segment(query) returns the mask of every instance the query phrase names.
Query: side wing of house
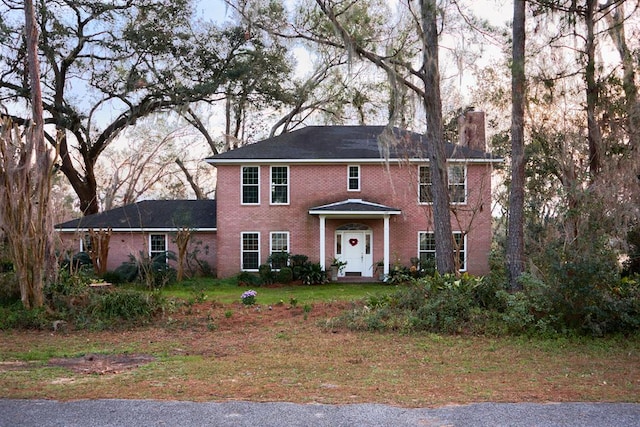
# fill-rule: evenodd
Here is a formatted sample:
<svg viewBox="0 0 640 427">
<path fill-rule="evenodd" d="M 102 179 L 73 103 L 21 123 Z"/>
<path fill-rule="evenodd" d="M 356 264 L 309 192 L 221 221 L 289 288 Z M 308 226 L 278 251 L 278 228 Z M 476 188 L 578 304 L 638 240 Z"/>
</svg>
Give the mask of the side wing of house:
<svg viewBox="0 0 640 427">
<path fill-rule="evenodd" d="M 215 200 L 167 200 L 165 201 L 144 201 L 57 225 L 61 254 L 71 257 L 78 252 L 88 252 L 92 250 L 89 230 L 111 230 L 107 263 L 107 271 L 112 271 L 133 257 L 139 259 L 143 257 L 152 257 L 170 252 L 178 253 L 176 238 L 181 230 L 187 230 L 191 234 L 187 247 L 188 258 L 186 267 L 205 269 L 207 265 L 214 274 L 217 262 L 216 207 Z M 168 259 L 169 264 L 176 267 L 176 261 Z"/>
</svg>

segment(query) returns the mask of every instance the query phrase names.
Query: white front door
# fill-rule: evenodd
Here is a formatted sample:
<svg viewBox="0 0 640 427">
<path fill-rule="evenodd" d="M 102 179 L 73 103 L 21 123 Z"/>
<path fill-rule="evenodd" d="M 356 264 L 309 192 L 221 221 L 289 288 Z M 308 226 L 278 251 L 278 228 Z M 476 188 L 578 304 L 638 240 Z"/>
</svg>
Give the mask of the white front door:
<svg viewBox="0 0 640 427">
<path fill-rule="evenodd" d="M 343 231 L 341 238 L 341 247 L 342 253 L 336 257 L 347 263 L 341 274 L 344 275 L 371 276 L 372 255 L 371 254 L 371 233 L 367 231 Z"/>
</svg>

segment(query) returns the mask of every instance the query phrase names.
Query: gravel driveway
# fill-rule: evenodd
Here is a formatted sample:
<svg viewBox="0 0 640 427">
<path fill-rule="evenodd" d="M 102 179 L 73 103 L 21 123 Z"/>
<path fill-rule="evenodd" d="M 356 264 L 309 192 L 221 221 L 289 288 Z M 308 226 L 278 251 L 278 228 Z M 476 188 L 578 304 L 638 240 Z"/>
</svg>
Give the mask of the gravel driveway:
<svg viewBox="0 0 640 427">
<path fill-rule="evenodd" d="M 200 403 L 179 401 L 121 400 L 87 400 L 68 402 L 0 399 L 0 427 L 32 426 L 36 427 L 61 426 L 69 427 L 78 426 L 100 427 L 105 426 L 176 426 L 181 427 L 204 426 L 244 426 L 251 427 L 274 426 L 282 427 L 295 426 L 400 426 L 462 426 L 466 427 L 481 426 L 537 427 L 556 426 L 584 427 L 597 426 L 633 427 L 640 426 L 640 404 L 572 403 L 532 404 L 528 403 L 508 404 L 485 403 L 424 409 L 408 409 L 375 404 L 332 405 L 310 404 L 233 402 L 217 403 Z"/>
</svg>

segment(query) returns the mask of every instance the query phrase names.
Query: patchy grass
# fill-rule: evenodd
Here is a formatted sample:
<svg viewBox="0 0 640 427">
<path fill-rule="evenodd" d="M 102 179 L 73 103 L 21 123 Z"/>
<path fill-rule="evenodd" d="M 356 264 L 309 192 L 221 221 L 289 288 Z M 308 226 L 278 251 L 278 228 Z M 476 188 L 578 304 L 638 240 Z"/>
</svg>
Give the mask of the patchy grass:
<svg viewBox="0 0 640 427">
<path fill-rule="evenodd" d="M 104 398 L 169 399 L 201 401 L 235 400 L 340 403 L 374 402 L 411 407 L 490 401 L 503 402 L 593 401 L 640 402 L 640 336 L 601 339 L 579 338 L 540 339 L 463 336 L 444 336 L 432 334 L 407 335 L 354 332 L 324 328 L 325 320 L 349 306 L 349 302 L 322 303 L 312 294 L 295 294 L 300 302 L 294 307 L 287 303 L 268 308 L 259 287 L 258 307 L 244 307 L 238 302 L 241 287 L 226 295 L 235 295 L 235 303 L 220 304 L 222 292 L 209 300 L 193 304 L 166 315 L 156 326 L 117 332 L 72 331 L 65 333 L 22 331 L 0 331 L 0 387 L 5 398 L 85 399 Z M 109 355 L 143 354 L 155 357 L 155 361 L 115 373 L 87 374 L 48 364 L 51 358 L 72 357 L 90 353 Z M 278 300 L 288 294 L 267 294 Z"/>
<path fill-rule="evenodd" d="M 270 305 L 276 304 L 281 301 L 288 303 L 291 297 L 295 297 L 300 304 L 324 302 L 359 300 L 369 294 L 391 293 L 396 287 L 381 283 L 327 283 L 329 284 L 317 285 L 262 286 L 251 288 L 258 292 L 258 303 Z M 204 295 L 207 300 L 223 303 L 232 303 L 240 300 L 240 295 L 249 288 L 245 286 L 238 286 L 234 279 L 206 279 L 199 278 L 186 280 L 181 283 L 162 288 L 162 292 L 165 296 L 188 300 L 201 299 Z"/>
</svg>

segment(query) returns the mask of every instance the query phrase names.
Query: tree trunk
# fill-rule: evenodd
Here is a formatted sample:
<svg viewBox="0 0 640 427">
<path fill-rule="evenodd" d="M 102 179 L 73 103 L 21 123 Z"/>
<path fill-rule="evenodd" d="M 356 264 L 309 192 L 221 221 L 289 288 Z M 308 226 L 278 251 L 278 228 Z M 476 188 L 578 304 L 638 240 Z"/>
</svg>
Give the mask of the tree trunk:
<svg viewBox="0 0 640 427">
<path fill-rule="evenodd" d="M 177 233 L 175 238 L 176 244 L 178 248 L 177 273 L 177 282 L 181 282 L 183 280 L 184 272 L 184 263 L 186 256 L 188 243 L 191 237 L 191 230 L 187 228 L 180 228 Z"/>
<path fill-rule="evenodd" d="M 599 86 L 596 81 L 595 70 L 595 31 L 594 10 L 597 6 L 597 0 L 586 0 L 585 20 L 587 31 L 586 47 L 587 61 L 585 72 L 586 88 L 587 114 L 589 157 L 589 169 L 592 181 L 598 176 L 600 169 L 600 154 L 602 143 L 602 136 L 599 123 L 596 117 L 596 109 L 599 99 Z"/>
<path fill-rule="evenodd" d="M 35 13 L 32 0 L 25 0 L 25 29 L 27 45 L 27 63 L 31 95 L 32 121 L 25 124 L 26 131 L 23 137 L 9 120 L 2 123 L 2 133 L 0 137 L 0 158 L 2 162 L 0 167 L 1 225 L 10 244 L 12 259 L 18 280 L 23 304 L 27 309 L 41 307 L 44 303 L 43 289 L 46 279 L 55 276 L 55 260 L 53 242 L 53 230 L 50 212 L 50 199 L 52 164 L 53 162 L 45 139 L 42 97 L 40 83 L 40 68 L 38 56 L 38 30 L 35 21 Z"/>
<path fill-rule="evenodd" d="M 430 149 L 429 156 L 432 184 L 434 227 L 434 236 L 436 240 L 436 258 L 437 268 L 440 273 L 454 273 L 455 269 L 453 239 L 450 215 L 450 203 L 447 168 L 442 117 L 438 49 L 437 18 L 437 6 L 435 0 L 421 0 L 421 16 L 423 31 L 423 61 L 421 75 L 425 90 L 423 98 L 426 116 L 426 130 L 425 135 L 430 143 Z"/>
<path fill-rule="evenodd" d="M 525 77 L 525 0 L 514 0 L 513 38 L 512 85 L 512 113 L 511 136 L 511 184 L 509 197 L 508 228 L 506 258 L 509 286 L 512 291 L 521 290 L 521 285 L 518 279 L 524 271 L 524 191 L 525 171 L 524 136 Z"/>
</svg>

